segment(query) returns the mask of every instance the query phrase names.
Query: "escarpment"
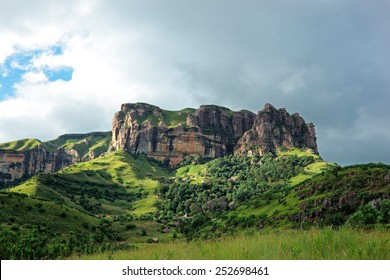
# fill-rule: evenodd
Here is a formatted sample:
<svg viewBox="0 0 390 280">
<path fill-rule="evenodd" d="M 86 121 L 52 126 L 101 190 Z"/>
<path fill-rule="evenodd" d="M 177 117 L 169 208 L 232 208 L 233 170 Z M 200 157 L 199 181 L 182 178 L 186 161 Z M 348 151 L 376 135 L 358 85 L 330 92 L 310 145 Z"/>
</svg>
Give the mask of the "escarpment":
<svg viewBox="0 0 390 280">
<path fill-rule="evenodd" d="M 145 153 L 147 156 L 166 163 L 171 167 L 176 167 L 188 157 L 215 158 L 230 154 L 246 156 L 276 153 L 281 149 L 302 148 L 318 155 L 314 125 L 306 122 L 296 113 L 291 115 L 283 108 L 278 110 L 268 103 L 257 115 L 247 110 L 233 111 L 227 108 L 215 105 L 202 105 L 198 109 L 186 108 L 179 111 L 168 111 L 155 106 L 144 103 L 122 104 L 120 111 L 114 115 L 111 132 L 97 132 L 85 134 L 67 134 L 50 141 L 44 142 L 35 139 L 28 139 L 0 144 L 0 188 L 14 184 L 41 172 L 56 172 L 71 164 L 93 159 L 112 150 L 122 149 L 132 153 Z"/>
<path fill-rule="evenodd" d="M 197 109 L 185 109 L 181 111 L 169 111 L 163 110 L 158 107 L 143 103 L 123 104 L 120 111 L 115 114 L 112 124 L 112 148 L 117 149 L 123 149 L 133 153 L 144 153 L 155 159 L 169 162 L 170 167 L 175 167 L 188 156 L 198 156 L 208 158 L 217 158 L 227 154 L 248 155 L 257 154 L 262 155 L 267 152 L 276 153 L 278 148 L 308 148 L 314 153 L 318 153 L 314 127 L 311 123 L 307 124 L 297 113 L 291 115 L 284 109 L 276 109 L 268 103 L 257 115 L 247 110 L 235 112 L 227 108 L 214 105 L 204 105 Z"/>
<path fill-rule="evenodd" d="M 151 105 L 142 103 L 134 104 L 123 104 L 120 111 L 116 113 L 113 119 L 112 136 L 112 146 L 116 149 L 124 149 L 132 153 L 144 153 L 153 158 L 160 160 L 168 160 L 170 166 L 174 167 L 183 161 L 186 156 L 197 156 L 209 158 L 216 158 L 232 152 L 236 141 L 242 136 L 244 132 L 252 126 L 255 118 L 255 114 L 248 111 L 235 112 L 223 107 L 212 105 L 205 105 L 196 110 L 192 109 L 185 109 L 181 111 L 167 111 Z"/>
<path fill-rule="evenodd" d="M 67 151 L 63 149 L 60 149 L 54 152 L 50 152 L 41 146 L 25 151 L 5 150 L 0 150 L 0 186 L 7 186 L 40 173 L 47 172 L 56 172 L 71 164 L 80 162 L 80 157 L 75 155 L 76 151 Z"/>
<path fill-rule="evenodd" d="M 32 176 L 40 173 L 55 172 L 73 164 L 94 159 L 107 151 L 111 138 L 111 132 L 95 132 L 86 134 L 66 134 L 50 141 L 44 142 L 34 139 L 35 146 L 28 146 L 23 144 L 31 139 L 27 139 L 1 144 L 0 147 L 0 188 L 6 187 L 28 179 Z"/>
</svg>

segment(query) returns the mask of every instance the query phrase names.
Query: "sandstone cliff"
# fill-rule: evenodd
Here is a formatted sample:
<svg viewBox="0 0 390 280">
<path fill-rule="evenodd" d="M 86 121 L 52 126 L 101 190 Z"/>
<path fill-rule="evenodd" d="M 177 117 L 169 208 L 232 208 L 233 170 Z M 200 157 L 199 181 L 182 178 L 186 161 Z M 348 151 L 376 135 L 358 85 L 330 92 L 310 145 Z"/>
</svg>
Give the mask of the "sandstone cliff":
<svg viewBox="0 0 390 280">
<path fill-rule="evenodd" d="M 302 117 L 301 118 L 297 112 L 291 115 L 283 108 L 278 110 L 270 104 L 266 104 L 263 110 L 259 111 L 252 128 L 244 133 L 243 137 L 236 143 L 234 150 L 234 154 L 239 155 L 253 155 L 255 154 L 262 155 L 267 152 L 272 153 L 276 153 L 279 148 L 285 148 L 289 149 L 294 148 L 303 148 L 308 149 L 313 153 L 318 154 L 314 125 L 311 122 L 306 124 Z"/>
<path fill-rule="evenodd" d="M 80 157 L 74 157 L 71 151 L 67 151 L 63 149 L 60 149 L 52 153 L 49 152 L 42 147 L 38 146 L 30 150 L 24 151 L 4 150 L 0 150 L 0 187 L 7 186 L 18 182 L 18 181 L 26 179 L 36 174 L 44 172 L 56 172 L 69 165 L 80 161 Z"/>
<path fill-rule="evenodd" d="M 85 134 L 69 134 L 63 135 L 53 140 L 41 143 L 39 140 L 34 140 L 34 146 L 24 145 L 24 142 L 33 142 L 27 139 L 6 143 L 0 145 L 0 188 L 13 185 L 30 177 L 36 174 L 46 172 L 55 172 L 60 170 L 69 165 L 83 161 L 90 160 L 98 156 L 107 151 L 109 142 L 112 135 L 108 132 L 96 132 Z"/>
<path fill-rule="evenodd" d="M 285 109 L 276 109 L 268 103 L 257 115 L 249 111 L 245 110 L 234 112 L 229 109 L 214 105 L 204 105 L 196 110 L 190 109 L 175 112 L 163 110 L 155 106 L 143 103 L 123 104 L 120 111 L 115 114 L 112 125 L 112 148 L 117 149 L 124 149 L 132 153 L 143 153 L 158 160 L 167 160 L 172 168 L 183 161 L 186 156 L 196 156 L 214 158 L 233 153 L 239 155 L 263 154 L 267 152 L 276 153 L 278 148 L 308 148 L 314 153 L 318 153 L 317 149 L 314 125 L 310 123 L 308 124 L 296 113 L 290 116 Z"/>
<path fill-rule="evenodd" d="M 116 113 L 113 119 L 112 138 L 112 146 L 116 149 L 124 149 L 134 153 L 144 152 L 149 156 L 158 160 L 168 160 L 171 167 L 177 166 L 187 156 L 193 156 L 197 155 L 203 157 L 216 158 L 232 152 L 236 141 L 252 126 L 255 118 L 255 114 L 247 111 L 234 112 L 226 108 L 213 105 L 205 105 L 196 110 L 190 109 L 175 112 L 163 110 L 157 107 L 142 103 L 134 104 L 123 104 L 120 111 Z"/>
<path fill-rule="evenodd" d="M 155 106 L 143 103 L 123 104 L 120 111 L 115 114 L 112 123 L 112 132 L 81 134 L 70 134 L 61 136 L 54 140 L 42 143 L 38 140 L 23 140 L 0 144 L 0 188 L 17 182 L 42 172 L 55 172 L 71 164 L 92 159 L 112 149 L 123 149 L 133 153 L 145 153 L 150 157 L 168 163 L 170 167 L 175 167 L 187 157 L 194 157 L 217 158 L 227 154 L 246 155 L 262 155 L 267 152 L 275 153 L 282 148 L 304 148 L 318 154 L 314 125 L 306 122 L 296 113 L 291 115 L 284 109 L 276 109 L 268 103 L 257 115 L 247 110 L 235 112 L 227 108 L 214 105 L 204 105 L 197 109 L 188 108 L 178 111 L 167 111 Z"/>
</svg>

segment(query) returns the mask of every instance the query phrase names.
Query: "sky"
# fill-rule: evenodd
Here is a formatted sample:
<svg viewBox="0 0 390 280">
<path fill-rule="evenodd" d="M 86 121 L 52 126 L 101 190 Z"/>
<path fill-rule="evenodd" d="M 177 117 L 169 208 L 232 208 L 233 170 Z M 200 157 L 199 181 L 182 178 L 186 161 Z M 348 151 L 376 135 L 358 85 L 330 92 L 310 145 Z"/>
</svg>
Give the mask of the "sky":
<svg viewBox="0 0 390 280">
<path fill-rule="evenodd" d="M 203 104 L 215 104 L 228 107 L 234 110 L 248 109 L 256 113 L 268 102 L 291 113 L 298 112 L 306 121 L 315 123 L 319 151 L 324 159 L 341 165 L 371 162 L 390 163 L 390 11 L 390 0 L 207 0 L 109 0 L 59 1 L 0 0 L 0 142 L 26 138 L 37 138 L 43 141 L 53 139 L 64 133 L 80 133 L 111 130 L 112 117 L 122 103 L 147 102 L 169 110 L 176 110 L 187 107 L 196 108 Z"/>
</svg>

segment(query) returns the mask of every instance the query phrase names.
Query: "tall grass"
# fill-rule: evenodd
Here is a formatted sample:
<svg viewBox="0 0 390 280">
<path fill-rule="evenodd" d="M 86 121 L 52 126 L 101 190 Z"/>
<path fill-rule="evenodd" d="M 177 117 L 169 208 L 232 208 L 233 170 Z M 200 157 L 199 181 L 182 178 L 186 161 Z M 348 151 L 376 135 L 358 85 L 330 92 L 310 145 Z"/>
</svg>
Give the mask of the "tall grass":
<svg viewBox="0 0 390 280">
<path fill-rule="evenodd" d="M 74 256 L 73 259 L 113 259 L 156 260 L 176 259 L 187 260 L 218 260 L 222 259 L 237 260 L 269 259 L 296 260 L 332 260 L 379 259 L 386 260 L 390 259 L 390 231 L 360 231 L 345 228 L 338 230 L 327 229 L 295 230 L 287 230 L 263 232 L 252 232 L 234 237 L 229 237 L 213 240 L 185 242 L 181 240 L 163 244 L 140 244 L 137 248 L 125 251 L 109 252 L 94 255 Z"/>
</svg>

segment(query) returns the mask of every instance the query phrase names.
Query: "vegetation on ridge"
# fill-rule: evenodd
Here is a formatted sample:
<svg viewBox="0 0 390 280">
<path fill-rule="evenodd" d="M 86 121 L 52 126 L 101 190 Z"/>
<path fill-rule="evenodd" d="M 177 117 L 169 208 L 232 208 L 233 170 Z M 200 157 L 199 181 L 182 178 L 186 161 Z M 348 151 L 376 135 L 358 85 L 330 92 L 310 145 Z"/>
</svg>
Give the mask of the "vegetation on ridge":
<svg viewBox="0 0 390 280">
<path fill-rule="evenodd" d="M 91 132 L 93 133 L 81 134 L 68 134 L 62 135 L 55 139 L 43 142 L 37 139 L 24 139 L 0 144 L 0 149 L 9 150 L 22 151 L 26 151 L 35 148 L 40 145 L 49 152 L 53 152 L 59 149 L 64 149 L 68 150 L 72 149 L 77 151 L 81 157 L 85 156 L 91 151 L 95 152 L 95 156 L 99 156 L 108 150 L 109 145 L 111 141 L 111 132 Z"/>
<path fill-rule="evenodd" d="M 3 143 L 0 144 L 0 149 L 9 150 L 22 151 L 31 149 L 41 144 L 42 143 L 40 140 L 36 139 L 23 139 L 19 140 Z"/>
</svg>

